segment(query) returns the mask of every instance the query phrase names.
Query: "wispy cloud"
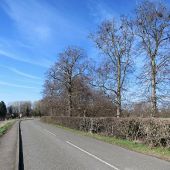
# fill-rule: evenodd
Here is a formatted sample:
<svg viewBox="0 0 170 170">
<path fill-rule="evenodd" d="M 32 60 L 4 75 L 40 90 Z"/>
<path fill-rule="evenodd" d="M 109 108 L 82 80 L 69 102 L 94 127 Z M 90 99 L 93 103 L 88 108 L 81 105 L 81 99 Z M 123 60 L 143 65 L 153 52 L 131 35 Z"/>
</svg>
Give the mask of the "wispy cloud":
<svg viewBox="0 0 170 170">
<path fill-rule="evenodd" d="M 25 62 L 29 62 L 27 59 L 18 57 L 18 56 L 11 53 L 5 50 L 1 49 L 0 50 L 0 57 L 2 55 L 3 56 L 14 59 L 20 61 Z"/>
<path fill-rule="evenodd" d="M 48 60 L 48 59 L 42 57 L 41 59 L 40 57 L 36 60 L 30 57 L 30 58 L 20 55 L 19 55 L 9 52 L 9 50 L 5 50 L 0 48 L 0 58 L 1 56 L 10 58 L 18 61 L 27 63 L 31 64 L 36 65 L 47 68 L 51 65 L 52 61 Z"/>
<path fill-rule="evenodd" d="M 1 4 L 6 12 L 13 20 L 16 24 L 20 32 L 26 34 L 27 38 L 31 39 L 31 38 L 42 41 L 45 41 L 50 38 L 51 34 L 51 30 L 50 23 L 51 19 L 49 20 L 47 19 L 51 18 L 51 12 L 43 6 L 43 2 L 41 3 L 37 0 L 28 0 L 30 1 L 17 0 L 13 1 L 9 0 L 3 0 L 3 3 Z"/>
<path fill-rule="evenodd" d="M 0 67 L 7 69 L 19 75 L 30 79 L 41 80 L 41 78 L 37 76 L 26 73 L 17 69 L 12 67 L 8 67 L 6 66 L 0 65 Z"/>
<path fill-rule="evenodd" d="M 7 82 L 3 81 L 0 81 L 0 85 L 12 87 L 20 88 L 33 89 L 38 89 L 36 87 L 24 85 L 20 85 Z"/>
<path fill-rule="evenodd" d="M 57 6 L 52 6 L 48 1 L 32 0 L 17 0 L 13 1 L 9 0 L 0 0 L 1 1 L 0 5 L 6 13 L 12 20 L 14 24 L 13 25 L 16 29 L 15 35 L 18 41 L 17 43 L 13 42 L 11 43 L 12 40 L 7 39 L 6 42 L 0 40 L 0 55 L 20 61 L 48 68 L 53 62 L 54 56 L 57 52 L 56 50 L 64 47 L 67 43 L 71 43 L 77 40 L 78 45 L 81 39 L 85 40 L 87 35 L 87 30 L 80 24 L 65 16 L 64 12 L 57 8 Z"/>
<path fill-rule="evenodd" d="M 28 78 L 40 80 L 41 78 L 36 76 L 25 73 L 18 70 L 14 68 L 9 68 L 9 70 L 10 70 L 17 74 L 25 77 Z"/>
<path fill-rule="evenodd" d="M 11 19 L 13 20 L 17 27 L 20 33 L 24 34 L 23 35 L 22 37 L 28 40 L 32 40 L 30 41 L 35 44 L 40 44 L 50 42 L 54 37 L 58 37 L 55 35 L 61 35 L 61 33 L 64 37 L 67 32 L 65 31 L 65 34 L 63 34 L 64 30 L 71 31 L 69 30 L 73 30 L 78 33 L 82 34 L 84 30 L 76 25 L 76 23 L 70 21 L 68 17 L 67 19 L 62 12 L 58 9 L 55 7 L 44 1 L 34 0 L 28 0 L 30 1 L 22 0 L 17 0 L 13 1 L 9 0 L 2 0 L 3 3 L 0 4 Z"/>
<path fill-rule="evenodd" d="M 98 23 L 99 23 L 106 19 L 112 19 L 113 17 L 116 18 L 118 17 L 118 14 L 115 12 L 113 10 L 110 6 L 103 1 L 97 0 L 93 1 L 95 0 L 89 0 L 88 3 L 88 7 L 90 11 L 90 13 L 93 17 L 95 22 Z"/>
</svg>

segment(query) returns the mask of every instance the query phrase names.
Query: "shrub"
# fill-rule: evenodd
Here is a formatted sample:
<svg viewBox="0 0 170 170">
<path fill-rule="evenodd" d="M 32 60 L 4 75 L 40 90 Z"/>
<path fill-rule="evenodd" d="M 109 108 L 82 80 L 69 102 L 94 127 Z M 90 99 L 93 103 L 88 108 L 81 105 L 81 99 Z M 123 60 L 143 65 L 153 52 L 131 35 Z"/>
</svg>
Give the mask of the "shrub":
<svg viewBox="0 0 170 170">
<path fill-rule="evenodd" d="M 152 147 L 154 147 L 158 146 L 170 148 L 170 120 L 166 119 L 146 118 L 115 118 L 111 117 L 103 118 L 78 117 L 59 117 L 45 116 L 47 117 L 42 117 L 41 120 L 48 123 L 52 123 L 71 128 L 88 132 L 97 133 L 108 136 L 114 136 L 118 138 L 124 139 L 133 140 L 147 144 Z"/>
</svg>

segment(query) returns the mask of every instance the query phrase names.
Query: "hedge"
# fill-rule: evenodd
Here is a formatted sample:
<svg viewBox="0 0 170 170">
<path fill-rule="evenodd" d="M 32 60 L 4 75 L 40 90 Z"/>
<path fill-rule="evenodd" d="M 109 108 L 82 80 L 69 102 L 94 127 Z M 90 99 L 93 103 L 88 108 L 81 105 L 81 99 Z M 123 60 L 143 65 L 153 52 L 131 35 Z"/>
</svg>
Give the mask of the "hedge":
<svg viewBox="0 0 170 170">
<path fill-rule="evenodd" d="M 48 123 L 52 123 L 70 128 L 84 131 L 89 132 L 97 133 L 108 136 L 114 136 L 118 138 L 132 140 L 136 140 L 134 141 L 139 142 L 147 144 L 152 147 L 160 146 L 162 147 L 166 147 L 170 149 L 170 120 L 154 118 L 111 118 L 109 117 L 105 118 L 101 118 L 79 117 L 61 117 L 45 116 L 41 118 L 42 121 Z"/>
</svg>

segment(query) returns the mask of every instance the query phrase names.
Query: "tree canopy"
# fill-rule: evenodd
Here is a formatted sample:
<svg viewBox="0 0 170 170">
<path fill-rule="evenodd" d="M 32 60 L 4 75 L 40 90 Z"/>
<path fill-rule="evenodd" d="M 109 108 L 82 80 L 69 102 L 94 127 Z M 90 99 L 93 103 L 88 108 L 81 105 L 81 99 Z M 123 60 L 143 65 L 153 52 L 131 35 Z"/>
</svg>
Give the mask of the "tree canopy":
<svg viewBox="0 0 170 170">
<path fill-rule="evenodd" d="M 7 112 L 7 109 L 5 104 L 2 100 L 0 103 L 0 119 L 4 120 L 6 116 Z"/>
</svg>

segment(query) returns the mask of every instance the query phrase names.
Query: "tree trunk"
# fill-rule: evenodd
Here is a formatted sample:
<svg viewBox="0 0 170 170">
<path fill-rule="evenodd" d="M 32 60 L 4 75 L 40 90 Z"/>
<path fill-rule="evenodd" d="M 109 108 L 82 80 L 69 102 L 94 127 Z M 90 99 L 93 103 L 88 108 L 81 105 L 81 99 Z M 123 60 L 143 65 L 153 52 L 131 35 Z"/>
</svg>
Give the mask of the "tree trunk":
<svg viewBox="0 0 170 170">
<path fill-rule="evenodd" d="M 118 83 L 117 81 L 118 84 L 117 89 L 117 117 L 119 118 L 121 115 L 121 66 L 120 57 L 118 57 L 118 69 L 117 67 L 118 70 L 117 75 L 118 73 L 117 78 Z"/>
<path fill-rule="evenodd" d="M 54 116 L 53 109 L 53 105 L 51 108 L 51 116 Z"/>
<path fill-rule="evenodd" d="M 152 72 L 151 75 L 152 73 L 151 78 L 151 109 L 152 109 L 151 113 L 151 117 L 154 117 L 156 115 L 157 111 L 157 103 L 156 88 L 156 65 L 154 57 L 151 62 L 151 67 L 152 65 L 151 70 L 152 68 Z"/>
<path fill-rule="evenodd" d="M 118 99 L 117 104 L 117 117 L 118 119 L 121 115 L 121 96 L 119 94 L 117 101 Z"/>
<path fill-rule="evenodd" d="M 69 89 L 68 96 L 68 116 L 71 117 L 72 115 L 72 98 L 71 89 Z"/>
</svg>

